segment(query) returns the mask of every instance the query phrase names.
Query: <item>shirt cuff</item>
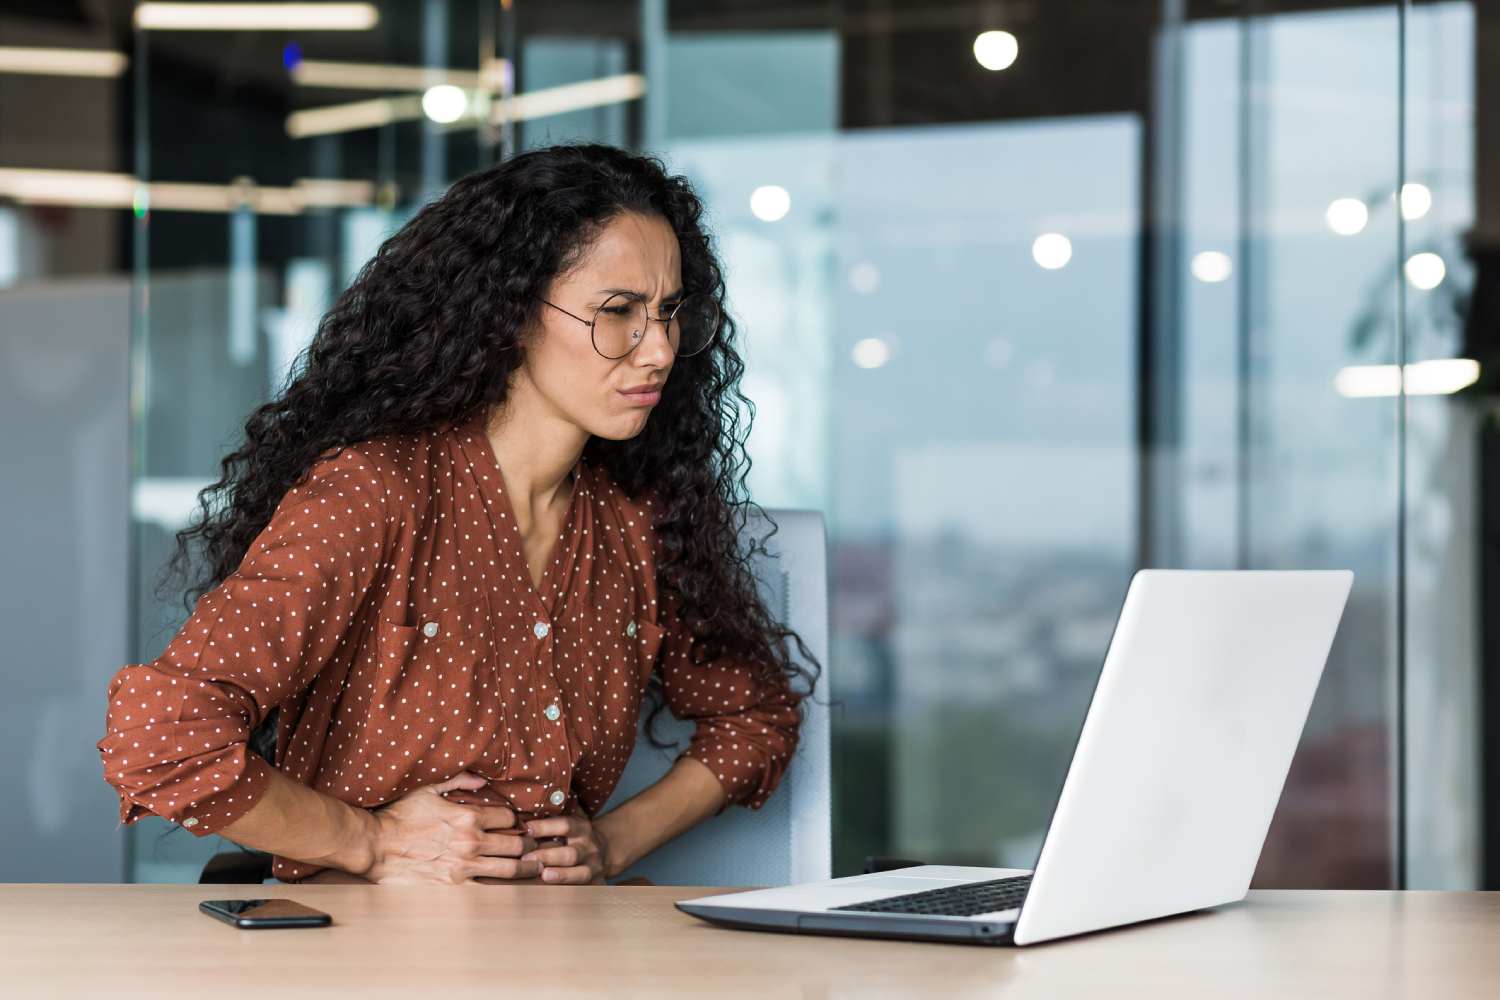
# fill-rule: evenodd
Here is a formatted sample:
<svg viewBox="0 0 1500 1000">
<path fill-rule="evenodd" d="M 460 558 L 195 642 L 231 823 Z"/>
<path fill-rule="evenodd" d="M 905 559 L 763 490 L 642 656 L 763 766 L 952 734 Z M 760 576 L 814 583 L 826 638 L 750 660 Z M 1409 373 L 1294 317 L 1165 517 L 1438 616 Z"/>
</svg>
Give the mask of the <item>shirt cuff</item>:
<svg viewBox="0 0 1500 1000">
<path fill-rule="evenodd" d="M 249 811 L 269 789 L 272 768 L 261 756 L 245 747 L 243 751 L 245 764 L 232 772 L 217 767 L 203 772 L 204 779 L 219 789 L 205 796 L 188 801 L 169 801 L 163 805 L 158 794 L 147 793 L 143 800 L 122 796 L 121 809 L 121 823 L 129 825 L 148 815 L 155 815 L 180 825 L 199 838 L 217 834 Z"/>
<path fill-rule="evenodd" d="M 718 778 L 728 797 L 715 814 L 722 814 L 729 806 L 737 803 L 751 809 L 760 809 L 779 784 L 784 768 L 744 739 L 732 734 L 710 733 L 696 736 L 681 756 L 691 757 L 703 764 Z"/>
</svg>

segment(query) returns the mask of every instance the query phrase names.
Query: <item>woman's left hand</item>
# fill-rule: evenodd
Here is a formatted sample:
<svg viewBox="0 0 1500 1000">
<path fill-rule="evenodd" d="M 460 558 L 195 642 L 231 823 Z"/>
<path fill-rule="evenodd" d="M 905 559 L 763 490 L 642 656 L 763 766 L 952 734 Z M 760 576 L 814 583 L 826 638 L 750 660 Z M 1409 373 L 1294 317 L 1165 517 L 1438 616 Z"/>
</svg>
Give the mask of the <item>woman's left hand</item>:
<svg viewBox="0 0 1500 1000">
<path fill-rule="evenodd" d="M 541 881 L 554 884 L 605 884 L 608 871 L 608 841 L 598 827 L 580 812 L 528 821 L 525 825 L 526 833 L 538 841 L 538 848 L 521 856 L 521 860 L 538 859 L 543 863 Z M 559 838 L 561 842 L 544 846 L 540 842 L 545 838 Z"/>
</svg>

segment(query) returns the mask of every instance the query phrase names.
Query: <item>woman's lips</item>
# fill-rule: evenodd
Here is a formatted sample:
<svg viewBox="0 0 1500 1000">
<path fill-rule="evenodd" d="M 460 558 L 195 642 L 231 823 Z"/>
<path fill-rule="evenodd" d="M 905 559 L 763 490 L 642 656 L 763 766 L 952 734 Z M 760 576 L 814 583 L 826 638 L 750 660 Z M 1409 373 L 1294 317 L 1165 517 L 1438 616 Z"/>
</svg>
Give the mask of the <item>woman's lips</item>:
<svg viewBox="0 0 1500 1000">
<path fill-rule="evenodd" d="M 629 402 L 634 405 L 644 406 L 655 405 L 661 399 L 661 389 L 657 389 L 649 391 L 628 392 L 621 390 L 620 394 Z"/>
</svg>

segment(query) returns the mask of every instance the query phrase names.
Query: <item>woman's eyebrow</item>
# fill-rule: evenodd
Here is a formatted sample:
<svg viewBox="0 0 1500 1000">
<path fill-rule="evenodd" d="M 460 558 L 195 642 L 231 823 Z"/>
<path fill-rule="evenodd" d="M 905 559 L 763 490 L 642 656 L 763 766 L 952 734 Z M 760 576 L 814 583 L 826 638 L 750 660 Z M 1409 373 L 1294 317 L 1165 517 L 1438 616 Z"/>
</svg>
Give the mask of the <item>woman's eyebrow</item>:
<svg viewBox="0 0 1500 1000">
<path fill-rule="evenodd" d="M 606 288 L 599 291 L 600 295 L 621 294 L 625 294 L 633 296 L 640 299 L 646 299 L 645 293 L 635 289 L 611 288 Z M 665 300 L 670 300 L 682 297 L 685 288 L 680 287 L 673 293 L 667 296 Z"/>
</svg>

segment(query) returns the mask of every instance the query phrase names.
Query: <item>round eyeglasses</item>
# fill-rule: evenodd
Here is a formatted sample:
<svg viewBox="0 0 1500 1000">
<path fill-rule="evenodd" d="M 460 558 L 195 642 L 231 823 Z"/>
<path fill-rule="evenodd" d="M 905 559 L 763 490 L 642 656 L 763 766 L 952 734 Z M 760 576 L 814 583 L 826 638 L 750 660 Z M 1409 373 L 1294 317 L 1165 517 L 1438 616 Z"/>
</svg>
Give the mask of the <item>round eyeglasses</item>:
<svg viewBox="0 0 1500 1000">
<path fill-rule="evenodd" d="M 586 320 L 544 299 L 538 300 L 591 327 L 592 347 L 607 360 L 617 360 L 631 353 L 644 338 L 650 318 L 646 302 L 634 295 L 615 292 L 596 309 L 592 320 Z M 710 296 L 695 292 L 670 305 L 666 315 L 656 319 L 665 326 L 669 343 L 677 357 L 691 356 L 707 348 L 717 335 L 720 318 L 718 303 Z"/>
</svg>

